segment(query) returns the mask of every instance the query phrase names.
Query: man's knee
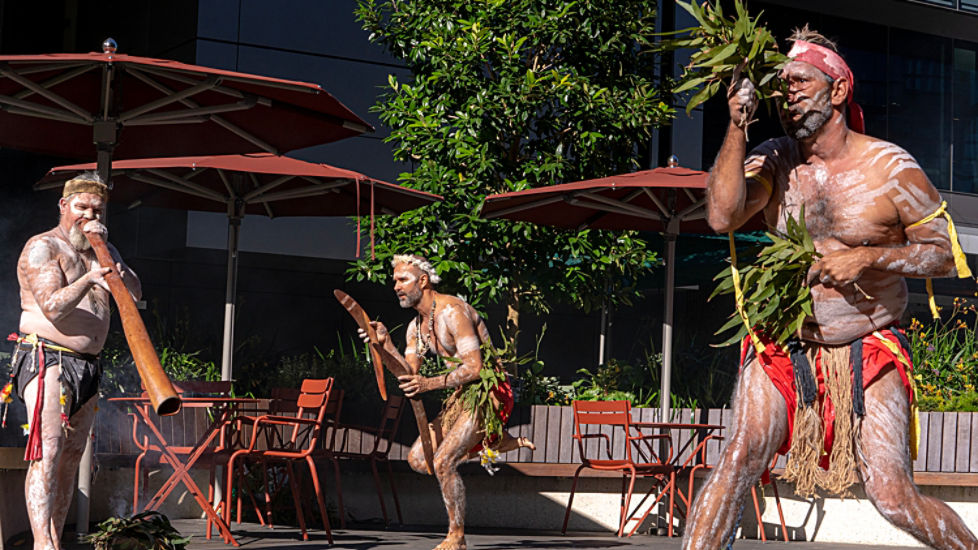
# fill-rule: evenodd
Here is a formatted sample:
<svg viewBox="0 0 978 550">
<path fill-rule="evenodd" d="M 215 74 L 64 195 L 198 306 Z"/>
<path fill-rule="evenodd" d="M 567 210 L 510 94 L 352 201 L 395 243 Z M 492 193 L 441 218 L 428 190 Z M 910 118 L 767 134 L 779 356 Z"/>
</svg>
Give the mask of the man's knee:
<svg viewBox="0 0 978 550">
<path fill-rule="evenodd" d="M 898 525 L 905 524 L 908 520 L 908 509 L 915 508 L 916 501 L 921 497 L 918 489 L 906 475 L 902 475 L 898 478 L 888 477 L 884 480 L 879 475 L 864 481 L 864 487 L 868 497 L 877 509 L 887 520 Z"/>
</svg>

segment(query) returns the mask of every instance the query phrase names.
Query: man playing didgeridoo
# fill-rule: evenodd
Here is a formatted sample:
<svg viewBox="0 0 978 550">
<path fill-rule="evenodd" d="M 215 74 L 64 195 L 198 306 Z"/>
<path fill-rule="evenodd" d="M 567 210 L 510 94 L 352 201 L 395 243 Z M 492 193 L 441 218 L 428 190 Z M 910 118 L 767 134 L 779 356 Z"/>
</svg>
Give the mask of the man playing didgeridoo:
<svg viewBox="0 0 978 550">
<path fill-rule="evenodd" d="M 949 235 L 950 218 L 944 214 L 941 198 L 912 156 L 898 146 L 863 134 L 861 109 L 853 102 L 854 77 L 832 43 L 806 27 L 793 35 L 789 61 L 780 75 L 787 85 L 786 105 L 779 114 L 787 136 L 769 140 L 746 155 L 745 119 L 756 109 L 752 83 L 743 79 L 728 92 L 730 124 L 708 181 L 708 220 L 715 231 L 732 232 L 761 210 L 768 224 L 784 232 L 787 214 L 797 218 L 803 205 L 805 221 L 821 257 L 808 272 L 814 312 L 801 328 L 799 338 L 783 348 L 760 334 L 758 346 L 745 341 L 738 385 L 735 390 L 733 432 L 717 466 L 695 500 L 682 547 L 717 550 L 730 542 L 747 493 L 766 469 L 776 452 L 790 452 L 785 476 L 805 498 L 819 489 L 845 495 L 850 485 L 860 480 L 869 499 L 886 519 L 930 547 L 944 549 L 977 548 L 978 542 L 957 514 L 940 500 L 921 494 L 912 479 L 910 447 L 915 444 L 911 364 L 906 338 L 896 325 L 907 305 L 906 278 L 968 276 L 967 266 Z"/>
<path fill-rule="evenodd" d="M 430 263 L 422 257 L 413 255 L 395 255 L 392 262 L 395 293 L 402 308 L 413 308 L 418 314 L 407 326 L 404 358 L 412 374 L 399 377 L 400 387 L 407 397 L 414 397 L 424 392 L 454 388 L 455 392 L 448 398 L 442 411 L 431 426 L 434 449 L 434 473 L 439 483 L 449 519 L 449 535 L 435 548 L 442 550 L 466 548 L 464 534 L 465 498 L 464 487 L 457 471 L 458 464 L 480 452 L 494 454 L 522 447 L 535 448 L 527 438 L 513 438 L 503 427 L 513 407 L 513 392 L 499 365 L 485 365 L 483 359 L 483 348 L 491 345 L 487 327 L 477 312 L 462 299 L 437 292 L 433 288 L 440 280 Z M 472 384 L 480 380 L 480 372 L 485 368 L 495 368 L 499 381 L 490 394 L 498 418 L 489 420 L 466 406 L 465 392 L 479 389 Z M 429 353 L 448 359 L 445 365 L 456 367 L 443 375 L 426 377 L 418 373 L 424 358 Z M 412 447 L 408 459 L 410 466 L 419 473 L 428 473 L 419 437 Z M 395 357 L 400 357 L 383 324 L 374 322 L 379 342 Z"/>
<path fill-rule="evenodd" d="M 28 240 L 19 258 L 17 269 L 22 311 L 18 335 L 10 335 L 13 340 L 11 379 L 3 391 L 4 401 L 14 391 L 27 406 L 29 433 L 25 459 L 30 461 L 25 486 L 26 502 L 36 550 L 59 550 L 62 546 L 60 540 L 81 455 L 94 419 L 101 371 L 97 358 L 105 342 L 110 320 L 109 293 L 104 277 L 112 268 L 100 267 L 85 232 L 107 234 L 102 222 L 108 196 L 107 187 L 96 174 L 86 173 L 66 182 L 59 204 L 60 218 L 57 226 Z M 136 300 L 142 295 L 139 279 L 122 261 L 114 247 L 109 246 L 121 277 Z"/>
</svg>

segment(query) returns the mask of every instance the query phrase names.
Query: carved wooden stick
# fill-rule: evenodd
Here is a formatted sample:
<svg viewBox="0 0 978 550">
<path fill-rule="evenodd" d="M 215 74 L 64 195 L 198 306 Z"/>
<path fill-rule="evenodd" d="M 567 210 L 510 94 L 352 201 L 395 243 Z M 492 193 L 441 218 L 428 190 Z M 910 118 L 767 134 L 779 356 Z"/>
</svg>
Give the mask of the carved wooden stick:
<svg viewBox="0 0 978 550">
<path fill-rule="evenodd" d="M 181 402 L 161 365 L 143 322 L 132 297 L 116 269 L 115 263 L 101 234 L 84 232 L 91 245 L 101 266 L 113 269 L 104 276 L 118 308 L 125 335 L 133 356 L 136 367 L 156 414 L 163 416 L 176 414 L 181 408 Z"/>
<path fill-rule="evenodd" d="M 369 317 L 359 304 L 346 293 L 338 289 L 334 289 L 334 295 L 341 304 L 351 315 L 360 327 L 368 334 L 370 341 L 369 346 L 374 363 L 378 386 L 382 395 L 386 400 L 386 389 L 382 371 L 380 365 L 384 365 L 396 376 L 412 374 L 403 360 L 390 354 L 377 341 L 375 332 L 371 326 Z M 419 431 L 424 456 L 429 473 L 434 473 L 433 460 L 433 449 L 430 431 L 425 409 L 420 398 L 409 398 Z"/>
</svg>

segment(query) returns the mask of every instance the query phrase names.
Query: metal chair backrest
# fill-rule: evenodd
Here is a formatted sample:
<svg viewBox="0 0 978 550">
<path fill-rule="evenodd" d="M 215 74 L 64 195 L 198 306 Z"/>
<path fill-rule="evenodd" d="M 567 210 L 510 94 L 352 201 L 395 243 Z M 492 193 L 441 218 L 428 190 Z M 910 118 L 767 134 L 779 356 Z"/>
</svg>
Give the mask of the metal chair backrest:
<svg viewBox="0 0 978 550">
<path fill-rule="evenodd" d="M 325 379 L 304 379 L 300 389 L 300 394 L 296 401 L 297 410 L 295 418 L 302 418 L 307 413 L 315 413 L 316 422 L 309 437 L 309 442 L 314 446 L 318 438 L 329 400 L 334 381 L 333 377 Z M 301 425 L 297 424 L 294 428 L 290 441 L 294 446 L 301 431 Z"/>
<path fill-rule="evenodd" d="M 398 429 L 400 421 L 404 409 L 405 399 L 402 395 L 389 395 L 383 411 L 374 442 L 373 454 L 379 456 L 386 456 L 390 451 L 392 443 Z"/>
<path fill-rule="evenodd" d="M 621 427 L 625 438 L 625 459 L 632 462 L 631 444 L 626 440 L 632 433 L 630 425 L 631 419 L 630 402 L 626 400 L 606 401 L 578 401 L 574 400 L 572 406 L 575 428 L 575 437 L 578 441 L 580 454 L 582 461 L 594 460 L 594 457 L 589 457 L 585 448 L 585 438 L 601 437 L 605 438 L 609 459 L 611 455 L 611 436 L 607 434 L 592 433 L 581 427 L 594 426 L 602 426 Z"/>
</svg>

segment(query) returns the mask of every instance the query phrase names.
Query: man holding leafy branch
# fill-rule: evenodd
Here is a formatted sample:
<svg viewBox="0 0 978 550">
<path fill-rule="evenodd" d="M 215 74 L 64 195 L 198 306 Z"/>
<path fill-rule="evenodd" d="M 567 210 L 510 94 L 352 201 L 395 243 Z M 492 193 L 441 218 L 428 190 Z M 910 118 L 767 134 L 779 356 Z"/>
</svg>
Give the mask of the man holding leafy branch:
<svg viewBox="0 0 978 550">
<path fill-rule="evenodd" d="M 417 316 L 407 326 L 405 351 L 402 359 L 382 322 L 372 322 L 381 345 L 394 357 L 404 361 L 410 374 L 399 376 L 400 387 L 409 399 L 427 391 L 453 389 L 437 419 L 431 424 L 432 440 L 435 444 L 434 473 L 439 483 L 449 519 L 449 533 L 436 550 L 458 550 L 466 548 L 464 534 L 465 498 L 464 486 L 457 470 L 459 463 L 480 454 L 484 465 L 492 473 L 492 463 L 499 454 L 522 447 L 535 448 L 532 442 L 523 437 L 514 438 L 503 428 L 513 408 L 513 393 L 506 376 L 496 358 L 485 322 L 474 308 L 458 297 L 437 292 L 434 287 L 441 279 L 429 261 L 418 255 L 395 255 L 392 260 L 394 287 L 401 308 L 416 310 Z M 419 373 L 428 353 L 446 359 L 446 363 L 454 366 L 441 374 L 429 377 Z M 408 458 L 409 465 L 418 473 L 428 473 L 420 437 L 411 448 Z M 368 341 L 365 332 L 361 329 L 360 336 Z"/>
<path fill-rule="evenodd" d="M 971 275 L 957 252 L 941 197 L 910 154 L 893 144 L 864 135 L 861 109 L 853 101 L 854 78 L 832 42 L 805 27 L 792 36 L 793 47 L 779 76 L 785 85 L 780 117 L 787 136 L 766 141 L 746 156 L 746 127 L 757 106 L 754 83 L 736 74 L 728 95 L 730 125 L 708 181 L 708 221 L 717 232 L 732 232 L 761 211 L 770 227 L 785 235 L 797 219 L 806 226 L 818 258 L 807 272 L 812 308 L 793 338 L 780 342 L 764 332 L 761 320 L 744 318 L 749 328 L 743 345 L 741 373 L 735 393 L 733 433 L 717 467 L 696 498 L 682 547 L 718 549 L 730 541 L 747 492 L 767 468 L 776 452 L 790 452 L 786 475 L 802 496 L 814 495 L 816 487 L 845 496 L 851 484 L 862 480 L 867 496 L 885 518 L 931 548 L 978 548 L 978 541 L 955 512 L 940 500 L 920 494 L 911 477 L 911 452 L 916 452 L 913 377 L 906 339 L 896 325 L 908 305 L 905 277 L 923 278 Z"/>
</svg>

